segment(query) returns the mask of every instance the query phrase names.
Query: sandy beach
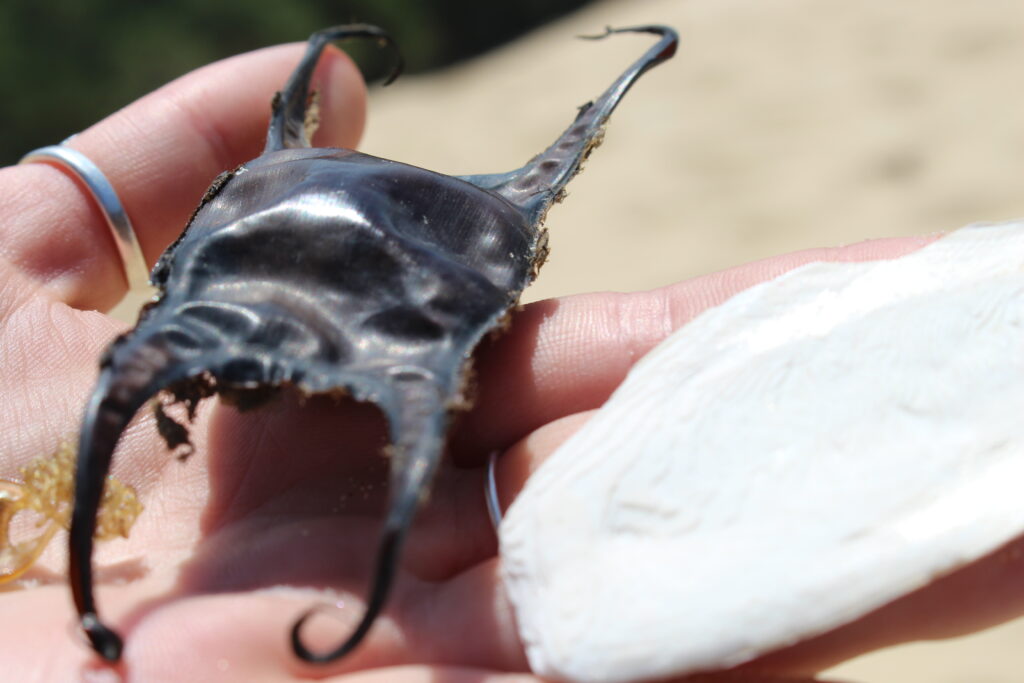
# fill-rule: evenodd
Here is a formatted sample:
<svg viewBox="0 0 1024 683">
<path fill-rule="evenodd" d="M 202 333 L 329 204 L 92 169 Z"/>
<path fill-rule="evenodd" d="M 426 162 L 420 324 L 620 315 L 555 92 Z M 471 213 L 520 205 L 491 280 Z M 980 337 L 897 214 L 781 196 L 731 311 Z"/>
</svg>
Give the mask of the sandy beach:
<svg viewBox="0 0 1024 683">
<path fill-rule="evenodd" d="M 676 59 L 644 77 L 611 120 L 605 142 L 571 186 L 568 199 L 548 215 L 552 255 L 528 300 L 595 290 L 634 290 L 651 288 L 773 254 L 880 237 L 949 231 L 967 223 L 1024 217 L 1024 90 L 1018 86 L 1024 55 L 1024 4 L 1011 0 L 890 1 L 886 0 L 610 0 L 575 14 L 481 58 L 433 75 L 404 78 L 388 89 L 373 91 L 364 151 L 454 174 L 512 170 L 548 144 L 572 119 L 576 107 L 596 94 L 651 41 L 648 37 L 622 36 L 596 43 L 572 40 L 575 34 L 600 32 L 605 25 L 672 24 L 683 37 Z M 1022 680 L 1024 620 L 955 640 L 904 645 L 857 659 L 825 673 L 833 679 L 869 683 L 1008 683 Z"/>
</svg>

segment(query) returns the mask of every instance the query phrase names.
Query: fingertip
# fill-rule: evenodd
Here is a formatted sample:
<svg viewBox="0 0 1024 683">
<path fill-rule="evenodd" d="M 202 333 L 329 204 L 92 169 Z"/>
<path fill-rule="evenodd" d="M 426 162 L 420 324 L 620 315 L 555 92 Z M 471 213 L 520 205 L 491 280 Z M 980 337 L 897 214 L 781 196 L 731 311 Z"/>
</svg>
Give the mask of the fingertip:
<svg viewBox="0 0 1024 683">
<path fill-rule="evenodd" d="M 416 635 L 409 640 L 413 656 L 422 661 L 443 662 L 457 662 L 464 667 L 481 667 L 511 672 L 528 670 L 528 661 L 516 624 L 513 608 L 500 575 L 500 563 L 496 557 L 475 565 L 444 582 L 437 584 L 432 591 L 417 593 L 418 599 L 411 599 L 406 603 L 409 617 L 404 626 L 407 632 Z"/>
<path fill-rule="evenodd" d="M 508 449 L 496 462 L 495 469 L 498 497 L 503 514 L 524 488 L 528 480 L 549 457 L 582 427 L 598 411 L 594 409 L 565 416 L 555 420 L 540 427 Z"/>
<path fill-rule="evenodd" d="M 152 264 L 171 241 L 179 234 L 212 180 L 220 173 L 258 156 L 265 142 L 273 95 L 280 90 L 306 50 L 304 42 L 266 48 L 210 64 L 186 75 L 131 104 L 76 136 L 71 145 L 92 160 L 114 187 L 132 223 L 148 264 Z M 56 298 L 82 308 L 105 308 L 122 296 L 125 285 L 115 244 L 99 210 L 72 175 L 39 163 L 4 170 L 10 177 L 5 205 L 5 231 L 0 245 L 7 259 L 34 281 L 45 285 Z M 337 48 L 330 46 L 321 59 L 313 83 L 322 92 L 319 145 L 352 147 L 360 138 L 365 120 L 366 87 L 354 63 Z"/>
<path fill-rule="evenodd" d="M 358 68 L 350 57 L 337 47 L 330 45 L 325 48 L 313 77 L 312 86 L 320 95 L 320 125 L 313 139 L 314 147 L 328 147 L 356 148 L 365 128 L 367 91 L 365 82 Z"/>
</svg>

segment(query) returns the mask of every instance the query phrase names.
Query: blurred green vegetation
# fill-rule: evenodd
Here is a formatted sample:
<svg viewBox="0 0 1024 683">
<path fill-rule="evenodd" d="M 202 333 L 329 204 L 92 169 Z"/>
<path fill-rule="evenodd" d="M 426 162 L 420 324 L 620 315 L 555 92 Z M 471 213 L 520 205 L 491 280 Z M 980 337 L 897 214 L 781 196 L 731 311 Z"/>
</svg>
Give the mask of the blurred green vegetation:
<svg viewBox="0 0 1024 683">
<path fill-rule="evenodd" d="M 0 5 L 0 76 L 4 102 L 0 109 L 0 165 L 14 163 L 23 153 L 40 146 L 56 143 L 168 81 L 199 66 L 227 56 L 273 44 L 302 40 L 317 28 L 354 21 L 377 24 L 394 36 L 407 62 L 407 72 L 419 72 L 443 66 L 483 52 L 553 18 L 586 4 L 591 0 L 525 0 L 498 2 L 470 0 L 151 0 L 144 3 L 125 0 L 1 0 Z M 384 75 L 390 57 L 354 42 L 342 46 L 353 54 L 370 80 Z"/>
</svg>

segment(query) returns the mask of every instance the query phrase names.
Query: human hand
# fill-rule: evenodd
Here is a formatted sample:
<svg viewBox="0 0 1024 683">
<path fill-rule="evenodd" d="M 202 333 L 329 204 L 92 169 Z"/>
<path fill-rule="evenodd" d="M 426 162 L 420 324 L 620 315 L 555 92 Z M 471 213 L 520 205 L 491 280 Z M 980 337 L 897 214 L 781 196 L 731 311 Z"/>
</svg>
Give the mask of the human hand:
<svg viewBox="0 0 1024 683">
<path fill-rule="evenodd" d="M 373 407 L 288 397 L 255 413 L 241 414 L 208 400 L 192 431 L 197 452 L 184 465 L 171 458 L 147 415 L 125 435 L 114 461 L 117 475 L 135 486 L 147 508 L 128 541 L 107 544 L 96 555 L 98 598 L 105 617 L 127 637 L 124 659 L 118 666 L 125 678 L 144 680 L 287 680 L 315 676 L 347 681 L 527 681 L 525 660 L 498 577 L 497 546 L 483 500 L 484 460 L 491 450 L 507 450 L 499 466 L 501 497 L 508 504 L 529 471 L 603 402 L 640 356 L 679 325 L 743 288 L 813 259 L 856 259 L 894 256 L 922 245 L 924 240 L 894 240 L 781 257 L 641 295 L 597 294 L 535 304 L 517 316 L 511 332 L 479 354 L 479 404 L 457 425 L 452 446 L 454 466 L 445 466 L 410 535 L 391 604 L 358 651 L 328 667 L 310 667 L 294 659 L 286 638 L 293 620 L 312 604 L 344 602 L 335 620 L 318 617 L 307 632 L 311 646 L 335 644 L 359 618 L 387 493 L 383 423 Z M 2 169 L 0 338 L 0 395 L 8 425 L 0 437 L 0 464 L 7 473 L 74 433 L 103 348 L 124 326 L 90 309 L 105 309 L 124 293 L 120 262 L 101 216 L 75 181 L 56 168 L 34 164 Z M 214 175 L 260 153 L 272 93 L 287 78 L 303 47 L 287 45 L 229 60 L 188 75 L 81 134 L 72 144 L 101 166 L 122 197 L 150 263 L 175 238 Z M 63 577 L 64 557 L 46 557 L 36 573 L 41 585 L 3 594 L 5 625 L 0 650 L 13 680 L 55 679 L 108 667 L 73 637 L 74 618 Z M 855 653 L 922 631 L 928 595 L 894 603 L 887 629 L 869 628 L 876 616 L 757 663 L 747 670 L 799 676 Z M 364 90 L 352 64 L 336 51 L 327 51 L 318 68 L 324 122 L 319 145 L 354 147 L 362 126 Z M 944 598 L 1007 566 L 985 561 L 931 588 Z M 979 609 L 944 614 L 949 629 L 999 616 Z M 752 672 L 728 680 L 764 681 Z"/>
</svg>

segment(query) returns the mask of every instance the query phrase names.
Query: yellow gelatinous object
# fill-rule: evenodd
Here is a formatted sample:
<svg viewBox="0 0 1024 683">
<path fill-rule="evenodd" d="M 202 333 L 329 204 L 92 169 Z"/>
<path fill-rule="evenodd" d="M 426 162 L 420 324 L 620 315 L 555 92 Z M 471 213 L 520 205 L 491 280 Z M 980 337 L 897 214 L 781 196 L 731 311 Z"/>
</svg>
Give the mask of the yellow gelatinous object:
<svg viewBox="0 0 1024 683">
<path fill-rule="evenodd" d="M 34 460 L 19 470 L 24 483 L 0 480 L 0 584 L 16 579 L 29 569 L 59 529 L 69 527 L 72 502 L 76 452 L 70 442 L 62 442 L 54 454 Z M 143 508 L 133 489 L 109 476 L 106 483 L 98 517 L 95 538 L 102 541 L 126 536 Z M 22 541 L 13 541 L 10 524 L 19 512 L 35 512 L 40 519 L 35 528 L 41 528 L 40 533 Z"/>
</svg>

